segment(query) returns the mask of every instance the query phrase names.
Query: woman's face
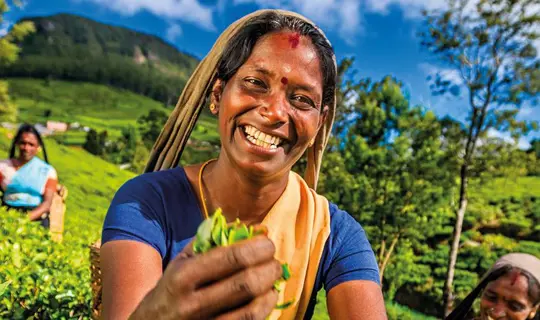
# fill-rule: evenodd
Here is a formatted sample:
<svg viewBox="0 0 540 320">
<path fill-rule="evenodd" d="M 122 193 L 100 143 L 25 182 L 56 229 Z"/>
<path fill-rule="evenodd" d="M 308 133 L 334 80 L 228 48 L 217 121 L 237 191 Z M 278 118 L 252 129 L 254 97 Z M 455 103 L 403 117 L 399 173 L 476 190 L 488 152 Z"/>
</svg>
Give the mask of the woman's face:
<svg viewBox="0 0 540 320">
<path fill-rule="evenodd" d="M 517 271 L 512 271 L 489 283 L 482 294 L 480 307 L 482 320 L 518 320 L 533 319 L 538 306 L 533 306 L 528 294 L 528 279 Z"/>
<path fill-rule="evenodd" d="M 19 150 L 19 158 L 25 161 L 29 161 L 35 156 L 36 156 L 39 150 L 39 142 L 35 134 L 28 132 L 24 132 L 21 136 L 17 143 Z"/>
<path fill-rule="evenodd" d="M 322 105 L 322 86 L 323 80 L 318 56 L 310 39 L 293 32 L 279 32 L 266 35 L 258 41 L 248 59 L 226 84 L 217 80 L 211 99 L 216 104 L 219 115 L 219 126 L 222 148 L 233 165 L 248 170 L 252 174 L 263 177 L 277 176 L 287 172 L 302 155 L 310 143 L 315 137 L 325 117 L 328 108 Z"/>
</svg>

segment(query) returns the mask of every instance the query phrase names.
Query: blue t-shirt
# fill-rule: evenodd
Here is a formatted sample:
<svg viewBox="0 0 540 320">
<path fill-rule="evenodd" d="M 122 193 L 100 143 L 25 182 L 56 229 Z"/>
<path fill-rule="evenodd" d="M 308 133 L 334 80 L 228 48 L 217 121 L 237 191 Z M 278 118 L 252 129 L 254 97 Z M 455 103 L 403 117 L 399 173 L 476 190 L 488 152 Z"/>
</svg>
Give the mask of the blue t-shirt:
<svg viewBox="0 0 540 320">
<path fill-rule="evenodd" d="M 163 269 L 180 252 L 196 233 L 198 226 L 203 220 L 196 196 L 193 191 L 183 168 L 178 167 L 173 169 L 143 174 L 125 183 L 118 191 L 113 199 L 105 219 L 102 236 L 102 244 L 114 240 L 134 240 L 148 244 L 157 250 L 162 258 Z M 323 286 L 327 292 L 340 283 L 352 280 L 367 280 L 379 283 L 379 275 L 378 266 L 372 249 L 363 229 L 358 222 L 347 213 L 341 210 L 334 204 L 330 203 L 331 230 L 323 251 L 317 274 L 314 288 L 305 319 L 311 319 L 316 302 L 316 294 Z"/>
</svg>

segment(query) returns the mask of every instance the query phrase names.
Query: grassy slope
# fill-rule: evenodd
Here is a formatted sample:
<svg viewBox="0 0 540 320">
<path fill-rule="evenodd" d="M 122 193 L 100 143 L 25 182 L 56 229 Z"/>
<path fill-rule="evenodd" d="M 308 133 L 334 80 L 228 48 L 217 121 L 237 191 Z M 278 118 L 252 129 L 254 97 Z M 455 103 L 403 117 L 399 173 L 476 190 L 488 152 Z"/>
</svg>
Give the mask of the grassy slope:
<svg viewBox="0 0 540 320">
<path fill-rule="evenodd" d="M 48 119 L 44 115 L 46 110 L 53 111 L 49 119 L 68 122 L 78 122 L 84 125 L 100 130 L 107 130 L 113 132 L 119 132 L 122 128 L 134 123 L 137 118 L 152 109 L 164 109 L 161 103 L 125 90 L 88 83 L 75 83 L 59 81 L 53 81 L 47 82 L 43 80 L 31 79 L 9 79 L 10 91 L 15 102 L 19 107 L 19 118 L 24 121 L 34 122 L 44 122 Z"/>
<path fill-rule="evenodd" d="M 49 81 L 34 79 L 22 79 L 10 78 L 9 83 L 12 97 L 19 108 L 19 120 L 34 123 L 40 122 L 44 123 L 47 119 L 44 114 L 47 109 L 53 111 L 48 120 L 53 120 L 69 122 L 78 122 L 82 125 L 91 127 L 99 131 L 107 130 L 112 137 L 119 136 L 121 129 L 130 125 L 135 126 L 138 118 L 153 109 L 160 109 L 169 113 L 173 108 L 165 108 L 163 104 L 149 98 L 124 90 L 106 86 L 81 82 Z M 217 142 L 219 138 L 216 128 L 216 121 L 203 113 L 199 121 L 202 125 L 194 129 L 193 138 L 201 140 Z M 84 144 L 85 132 L 68 132 L 65 139 L 71 144 Z"/>
</svg>

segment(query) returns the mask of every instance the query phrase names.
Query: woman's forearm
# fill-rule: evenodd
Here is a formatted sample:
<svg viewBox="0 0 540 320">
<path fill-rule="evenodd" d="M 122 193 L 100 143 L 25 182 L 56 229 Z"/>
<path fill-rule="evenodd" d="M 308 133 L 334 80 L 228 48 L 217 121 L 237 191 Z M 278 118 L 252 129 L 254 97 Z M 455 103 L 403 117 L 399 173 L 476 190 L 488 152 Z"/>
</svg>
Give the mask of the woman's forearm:
<svg viewBox="0 0 540 320">
<path fill-rule="evenodd" d="M 33 221 L 41 219 L 42 215 L 45 213 L 49 212 L 50 208 L 50 203 L 44 202 L 40 204 L 40 205 L 29 212 L 28 211 L 28 216 L 31 221 Z"/>
</svg>

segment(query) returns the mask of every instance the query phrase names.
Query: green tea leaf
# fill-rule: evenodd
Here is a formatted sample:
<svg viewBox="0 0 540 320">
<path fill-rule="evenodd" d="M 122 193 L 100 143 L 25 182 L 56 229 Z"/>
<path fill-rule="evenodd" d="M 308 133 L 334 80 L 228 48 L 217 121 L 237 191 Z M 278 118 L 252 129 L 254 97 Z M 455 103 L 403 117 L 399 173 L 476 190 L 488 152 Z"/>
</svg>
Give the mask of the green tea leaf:
<svg viewBox="0 0 540 320">
<path fill-rule="evenodd" d="M 1 284 L 0 285 L 0 295 L 1 297 L 6 290 L 9 285 L 10 285 L 11 281 L 7 281 Z"/>
<path fill-rule="evenodd" d="M 280 310 L 285 309 L 292 305 L 294 303 L 294 299 L 292 300 L 291 300 L 287 302 L 280 304 L 276 305 L 275 309 L 279 309 Z"/>
<path fill-rule="evenodd" d="M 283 263 L 285 264 L 282 264 L 282 277 L 284 280 L 288 280 L 291 276 L 291 271 L 289 265 L 287 263 Z"/>
<path fill-rule="evenodd" d="M 224 245 L 227 243 L 222 243 L 222 236 L 221 236 L 225 231 L 227 228 L 226 221 L 225 217 L 221 214 L 221 209 L 218 209 L 212 218 L 213 222 L 211 234 L 213 242 L 218 246 Z"/>
<path fill-rule="evenodd" d="M 228 241 L 227 236 L 227 232 L 223 231 L 222 231 L 220 235 L 221 239 L 221 245 L 223 246 L 227 246 L 229 244 Z"/>
<path fill-rule="evenodd" d="M 219 208 L 211 217 L 202 222 L 198 229 L 193 245 L 193 249 L 196 254 L 204 253 L 215 247 L 231 245 L 240 241 L 252 238 L 253 236 L 261 234 L 267 234 L 267 227 L 256 229 L 252 226 L 248 226 L 240 221 L 238 218 L 231 224 L 227 224 L 226 220 Z M 288 263 L 282 264 L 282 275 L 281 279 L 275 282 L 273 286 L 276 291 L 281 292 L 284 282 L 291 277 L 291 271 Z M 276 306 L 276 309 L 284 309 L 290 306 L 295 301 L 290 301 Z"/>
<path fill-rule="evenodd" d="M 249 231 L 246 225 L 244 224 L 242 224 L 233 229 L 233 237 L 229 236 L 230 243 L 235 243 L 249 238 Z M 232 242 L 231 240 L 232 238 Z"/>
<path fill-rule="evenodd" d="M 13 246 L 12 257 L 12 262 L 15 267 L 20 268 L 22 264 L 22 260 L 20 247 L 19 243 L 15 243 Z"/>
</svg>

